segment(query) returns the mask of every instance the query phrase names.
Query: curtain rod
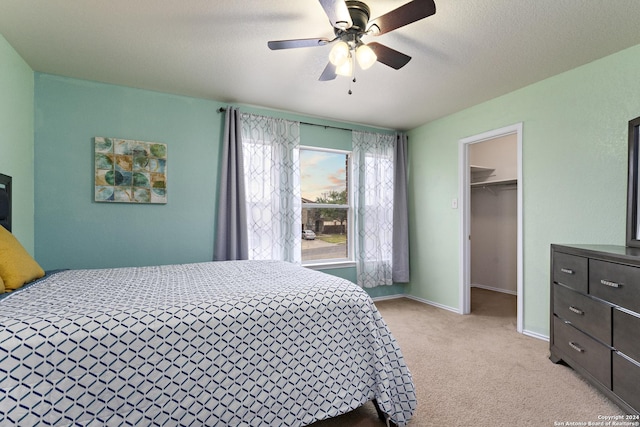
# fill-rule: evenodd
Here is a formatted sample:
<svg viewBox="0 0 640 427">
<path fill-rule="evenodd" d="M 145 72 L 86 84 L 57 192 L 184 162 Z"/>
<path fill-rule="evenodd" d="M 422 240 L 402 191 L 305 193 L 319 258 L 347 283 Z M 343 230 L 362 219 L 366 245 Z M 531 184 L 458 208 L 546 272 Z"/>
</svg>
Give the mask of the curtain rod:
<svg viewBox="0 0 640 427">
<path fill-rule="evenodd" d="M 334 129 L 341 130 L 349 131 L 353 131 L 353 129 L 343 128 L 344 127 L 339 127 L 328 125 L 324 125 L 313 123 L 299 121 L 300 124 L 315 126 Z M 219 113 L 224 112 L 226 112 L 227 109 L 221 106 L 218 110 Z"/>
</svg>

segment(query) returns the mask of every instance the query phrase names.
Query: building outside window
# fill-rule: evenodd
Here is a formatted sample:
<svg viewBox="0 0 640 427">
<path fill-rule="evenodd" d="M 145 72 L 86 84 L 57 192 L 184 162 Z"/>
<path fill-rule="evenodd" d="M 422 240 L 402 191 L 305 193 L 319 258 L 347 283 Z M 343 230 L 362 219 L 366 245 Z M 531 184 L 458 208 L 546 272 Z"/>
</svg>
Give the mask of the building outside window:
<svg viewBox="0 0 640 427">
<path fill-rule="evenodd" d="M 346 151 L 324 149 L 312 147 L 300 147 L 300 160 L 302 215 L 301 233 L 302 245 L 302 264 L 326 264 L 353 260 L 352 235 L 353 214 L 351 196 L 349 189 L 349 181 L 350 153 Z"/>
</svg>

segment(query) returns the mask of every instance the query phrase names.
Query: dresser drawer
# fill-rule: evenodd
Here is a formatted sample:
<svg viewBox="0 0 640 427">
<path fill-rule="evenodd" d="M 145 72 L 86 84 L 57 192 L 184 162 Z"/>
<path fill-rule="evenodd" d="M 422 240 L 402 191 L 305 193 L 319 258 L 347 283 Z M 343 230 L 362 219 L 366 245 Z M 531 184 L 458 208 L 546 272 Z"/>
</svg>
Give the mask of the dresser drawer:
<svg viewBox="0 0 640 427">
<path fill-rule="evenodd" d="M 608 345 L 612 344 L 611 314 L 612 308 L 611 306 L 574 291 L 558 284 L 554 284 L 554 313 L 563 319 L 571 322 L 574 326 Z"/>
<path fill-rule="evenodd" d="M 588 259 L 586 258 L 554 251 L 553 260 L 553 280 L 554 282 L 563 284 L 573 289 L 586 293 L 588 292 Z"/>
<path fill-rule="evenodd" d="M 611 356 L 612 352 L 610 348 L 600 343 L 569 324 L 554 316 L 554 340 L 553 344 L 570 360 L 565 359 L 568 364 L 572 360 L 583 368 L 607 388 L 611 388 Z"/>
<path fill-rule="evenodd" d="M 624 312 L 618 309 L 613 309 L 613 323 L 614 327 L 613 338 L 613 346 L 619 351 L 631 358 L 640 362 L 640 318 Z"/>
<path fill-rule="evenodd" d="M 640 394 L 638 386 L 640 383 L 640 366 L 615 353 L 612 355 L 612 376 L 613 374 L 612 386 L 613 392 L 630 406 L 636 409 L 640 408 Z"/>
<path fill-rule="evenodd" d="M 640 269 L 637 267 L 591 259 L 589 262 L 589 293 L 592 295 L 628 309 L 635 312 L 640 312 Z"/>
</svg>

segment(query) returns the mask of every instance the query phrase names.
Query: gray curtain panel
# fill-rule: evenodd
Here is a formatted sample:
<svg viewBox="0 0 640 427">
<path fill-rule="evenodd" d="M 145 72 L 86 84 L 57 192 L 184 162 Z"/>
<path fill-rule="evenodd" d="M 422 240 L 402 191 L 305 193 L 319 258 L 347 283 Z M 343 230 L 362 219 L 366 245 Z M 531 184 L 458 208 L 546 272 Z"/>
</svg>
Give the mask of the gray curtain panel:
<svg viewBox="0 0 640 427">
<path fill-rule="evenodd" d="M 226 111 L 225 120 L 222 159 L 219 186 L 219 198 L 217 218 L 216 239 L 214 245 L 214 261 L 237 260 L 248 260 L 248 234 L 244 174 L 241 131 L 240 113 L 237 108 L 228 107 Z"/>
<path fill-rule="evenodd" d="M 398 134 L 396 143 L 394 161 L 394 195 L 393 228 L 393 245 L 392 274 L 393 282 L 398 283 L 408 283 L 410 279 L 409 256 L 408 204 L 407 193 L 407 145 L 408 139 L 406 134 Z"/>
</svg>

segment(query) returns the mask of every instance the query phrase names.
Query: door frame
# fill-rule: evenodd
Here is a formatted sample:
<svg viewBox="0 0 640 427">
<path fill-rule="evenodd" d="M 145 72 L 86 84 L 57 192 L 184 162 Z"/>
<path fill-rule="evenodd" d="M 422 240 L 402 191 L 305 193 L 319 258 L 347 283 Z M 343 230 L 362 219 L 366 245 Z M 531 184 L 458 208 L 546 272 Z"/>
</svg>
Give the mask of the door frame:
<svg viewBox="0 0 640 427">
<path fill-rule="evenodd" d="M 471 208 L 470 197 L 471 191 L 469 151 L 470 145 L 508 135 L 517 134 L 517 178 L 518 182 L 517 189 L 517 329 L 518 333 L 523 333 L 523 315 L 524 297 L 523 286 L 523 191 L 522 168 L 522 142 L 523 122 L 464 138 L 459 140 L 459 196 L 461 212 L 460 217 L 460 250 L 459 304 L 462 314 L 469 314 L 471 310 L 470 274 L 471 264 L 470 247 L 470 227 Z"/>
</svg>

